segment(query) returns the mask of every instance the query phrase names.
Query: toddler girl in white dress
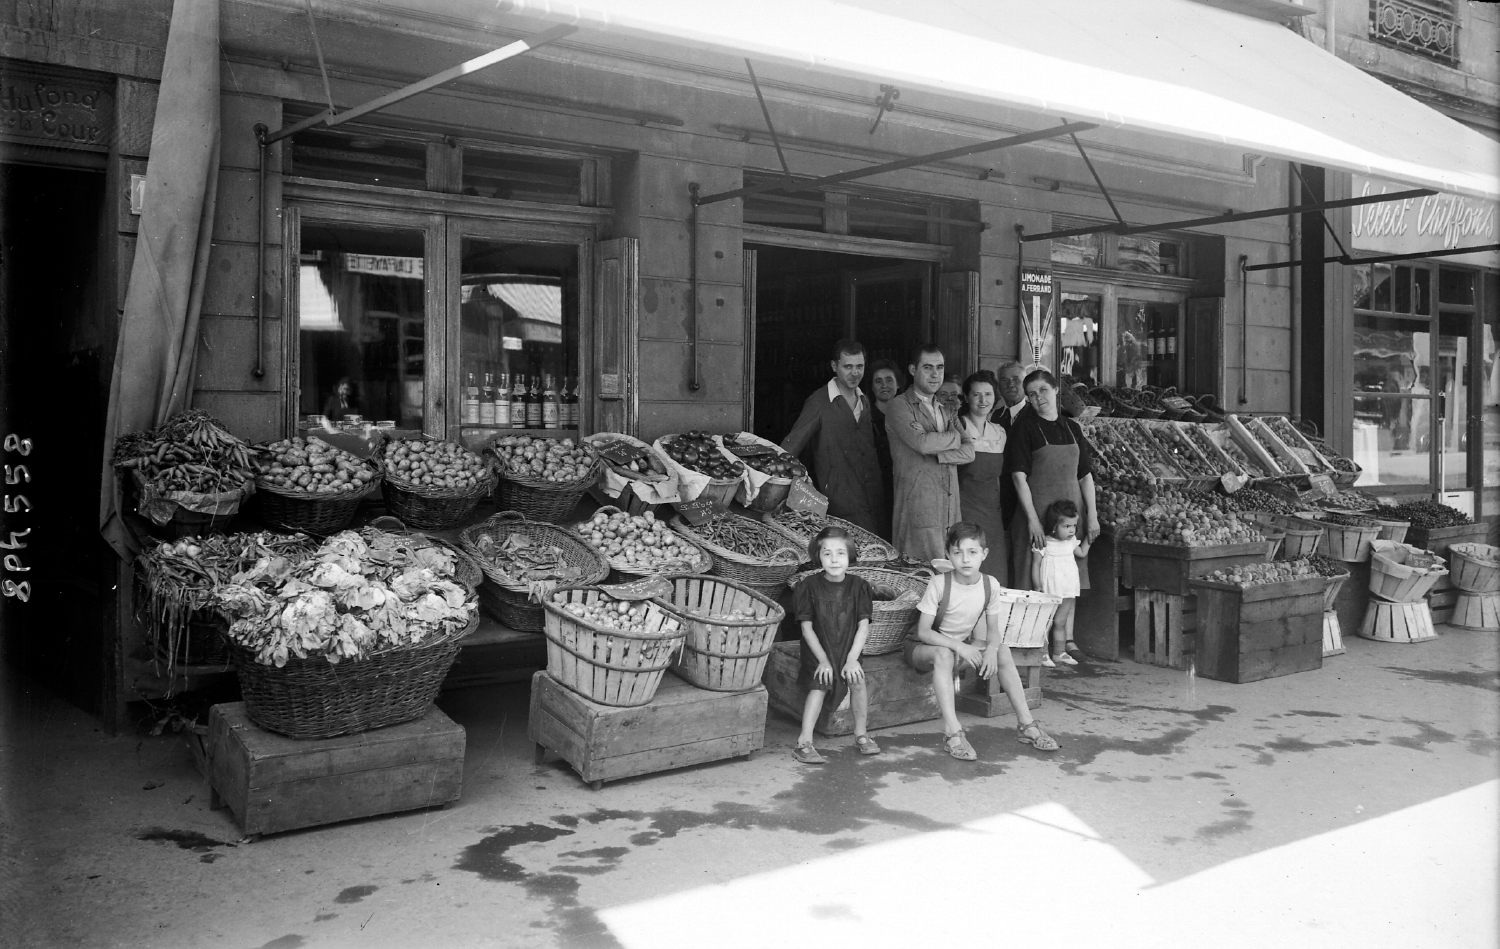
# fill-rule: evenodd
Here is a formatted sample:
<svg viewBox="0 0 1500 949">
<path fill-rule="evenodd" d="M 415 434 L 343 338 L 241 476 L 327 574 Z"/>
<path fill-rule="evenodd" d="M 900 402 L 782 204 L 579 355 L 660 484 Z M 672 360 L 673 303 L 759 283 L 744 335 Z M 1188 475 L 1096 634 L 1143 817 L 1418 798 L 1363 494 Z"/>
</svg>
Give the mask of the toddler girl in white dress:
<svg viewBox="0 0 1500 949">
<path fill-rule="evenodd" d="M 1073 501 L 1064 499 L 1053 502 L 1043 514 L 1043 526 L 1046 536 L 1043 549 L 1032 557 L 1032 587 L 1037 590 L 1064 598 L 1054 617 L 1049 638 L 1049 655 L 1044 655 L 1042 665 L 1054 668 L 1058 665 L 1074 666 L 1078 664 L 1073 654 L 1079 651 L 1073 640 L 1073 630 L 1076 598 L 1080 595 L 1079 561 L 1086 559 L 1089 549 L 1088 541 L 1077 538 L 1079 518 L 1077 506 Z"/>
</svg>

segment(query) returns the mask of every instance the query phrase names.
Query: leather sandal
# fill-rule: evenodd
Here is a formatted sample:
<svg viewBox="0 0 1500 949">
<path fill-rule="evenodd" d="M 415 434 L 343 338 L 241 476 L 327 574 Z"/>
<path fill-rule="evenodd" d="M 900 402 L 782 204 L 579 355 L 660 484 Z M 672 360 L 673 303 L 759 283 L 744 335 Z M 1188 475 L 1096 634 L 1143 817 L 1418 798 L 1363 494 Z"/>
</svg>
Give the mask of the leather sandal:
<svg viewBox="0 0 1500 949">
<path fill-rule="evenodd" d="M 1040 751 L 1053 752 L 1059 750 L 1059 744 L 1042 730 L 1038 722 L 1034 720 L 1032 722 L 1018 726 L 1018 742 L 1030 745 Z"/>
<path fill-rule="evenodd" d="M 977 760 L 977 754 L 966 738 L 964 730 L 961 728 L 953 733 L 944 735 L 944 743 L 949 755 L 958 760 L 971 761 Z"/>
<path fill-rule="evenodd" d="M 881 749 L 875 741 L 867 735 L 859 735 L 854 740 L 854 745 L 861 755 L 871 756 L 881 754 Z"/>
<path fill-rule="evenodd" d="M 799 762 L 806 764 L 824 764 L 826 760 L 811 743 L 798 743 L 793 750 L 793 757 Z"/>
<path fill-rule="evenodd" d="M 1077 663 L 1083 663 L 1087 661 L 1087 656 L 1078 646 L 1075 641 L 1070 639 L 1065 642 L 1065 653 L 1073 659 Z"/>
</svg>

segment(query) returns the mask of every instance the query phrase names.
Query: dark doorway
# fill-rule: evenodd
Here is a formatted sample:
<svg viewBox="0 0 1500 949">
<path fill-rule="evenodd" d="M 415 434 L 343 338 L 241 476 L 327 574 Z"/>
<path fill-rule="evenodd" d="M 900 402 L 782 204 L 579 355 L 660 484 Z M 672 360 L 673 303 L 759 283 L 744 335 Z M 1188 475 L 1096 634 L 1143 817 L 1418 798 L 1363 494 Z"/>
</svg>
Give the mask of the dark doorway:
<svg viewBox="0 0 1500 949">
<path fill-rule="evenodd" d="M 881 358 L 893 359 L 904 373 L 910 350 L 933 337 L 933 264 L 838 253 L 777 247 L 756 248 L 755 279 L 754 432 L 777 442 L 789 432 L 810 392 L 830 379 L 830 348 L 843 336 L 863 342 L 867 351 L 866 392 L 869 396 L 870 364 Z"/>
<path fill-rule="evenodd" d="M 15 557 L 0 574 L 14 583 L 30 582 L 29 601 L 0 597 L 0 629 L 5 660 L 90 714 L 100 714 L 108 669 L 104 622 L 102 576 L 110 552 L 97 527 L 108 368 L 113 358 L 108 306 L 111 295 L 101 249 L 106 176 L 98 172 L 0 164 L 0 275 L 0 357 L 4 366 L 0 389 L 0 437 L 13 435 L 33 441 L 29 456 L 4 450 L 4 465 L 24 465 L 30 482 L 13 469 L 17 484 L 4 484 L 5 512 L 0 514 L 0 541 L 30 529 L 16 539 L 26 546 L 2 552 Z"/>
</svg>

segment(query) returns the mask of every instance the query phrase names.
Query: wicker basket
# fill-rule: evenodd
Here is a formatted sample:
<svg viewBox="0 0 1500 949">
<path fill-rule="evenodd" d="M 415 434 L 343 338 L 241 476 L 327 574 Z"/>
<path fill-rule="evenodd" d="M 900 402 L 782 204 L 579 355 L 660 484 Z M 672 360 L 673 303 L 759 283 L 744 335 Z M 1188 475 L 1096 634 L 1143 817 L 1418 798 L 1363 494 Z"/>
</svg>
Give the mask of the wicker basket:
<svg viewBox="0 0 1500 949">
<path fill-rule="evenodd" d="M 804 557 L 805 550 L 795 549 L 784 535 L 759 522 L 730 513 L 723 513 L 720 517 L 738 518 L 742 530 L 752 533 L 760 532 L 767 541 L 786 545 L 776 549 L 770 558 L 755 557 L 722 547 L 707 540 L 683 518 L 675 518 L 671 525 L 674 529 L 711 553 L 715 560 L 714 574 L 746 585 L 757 591 L 775 599 Z"/>
<path fill-rule="evenodd" d="M 751 510 L 764 513 L 775 512 L 783 506 L 789 496 L 792 479 L 773 476 L 762 485 L 758 494 L 747 506 Z"/>
<path fill-rule="evenodd" d="M 382 490 L 388 511 L 408 525 L 423 530 L 445 530 L 455 527 L 468 517 L 480 500 L 490 493 L 493 482 L 493 474 L 488 474 L 473 487 L 464 489 L 434 488 L 423 485 L 417 485 L 397 479 L 387 470 L 384 475 Z"/>
<path fill-rule="evenodd" d="M 1334 610 L 1338 594 L 1345 583 L 1352 575 L 1347 571 L 1342 574 L 1330 577 L 1325 577 L 1326 583 L 1324 590 L 1324 599 L 1323 608 L 1325 612 Z"/>
<path fill-rule="evenodd" d="M 890 544 L 867 530 L 841 518 L 824 515 L 825 526 L 835 526 L 844 529 L 855 541 L 860 565 L 877 565 L 900 560 L 900 553 Z M 814 535 L 805 534 L 802 529 L 789 523 L 781 516 L 774 514 L 762 518 L 765 524 L 806 550 Z"/>
<path fill-rule="evenodd" d="M 1379 535 L 1376 539 L 1392 541 L 1397 543 L 1404 542 L 1411 525 L 1409 521 L 1389 520 L 1372 518 L 1381 528 Z"/>
<path fill-rule="evenodd" d="M 688 576 L 675 578 L 668 607 L 683 620 L 686 630 L 682 651 L 671 667 L 672 672 L 698 688 L 715 691 L 737 692 L 752 689 L 760 684 L 779 627 L 786 611 L 772 599 L 738 583 L 713 576 Z M 753 610 L 753 618 L 712 619 L 714 613 L 741 609 Z"/>
<path fill-rule="evenodd" d="M 571 602 L 595 603 L 607 595 L 596 587 L 574 586 L 560 588 L 543 599 L 548 675 L 566 688 L 595 703 L 618 707 L 634 707 L 648 704 L 654 696 L 664 675 L 687 632 L 680 618 L 654 601 L 647 601 L 647 632 L 640 633 L 600 626 L 569 613 L 562 607 Z"/>
<path fill-rule="evenodd" d="M 643 566 L 620 558 L 610 558 L 607 553 L 596 548 L 584 538 L 584 528 L 587 522 L 580 522 L 570 528 L 604 560 L 612 570 L 627 577 L 660 577 L 668 579 L 711 572 L 714 566 L 714 559 L 708 551 L 683 535 L 673 532 L 678 539 L 689 544 L 695 553 L 695 558 L 692 562 L 670 561 L 662 567 Z M 611 505 L 600 506 L 596 513 L 614 514 L 621 513 L 620 509 Z"/>
<path fill-rule="evenodd" d="M 430 706 L 458 652 L 461 640 L 477 627 L 477 613 L 467 624 L 413 645 L 377 652 L 363 659 L 331 664 L 322 656 L 300 659 L 292 655 L 282 669 L 256 662 L 254 651 L 231 641 L 229 648 L 249 718 L 263 728 L 297 739 L 322 739 L 401 723 L 421 717 Z"/>
<path fill-rule="evenodd" d="M 571 518 L 584 494 L 596 483 L 603 468 L 603 462 L 596 457 L 587 474 L 577 481 L 562 483 L 515 476 L 500 468 L 494 491 L 494 500 L 497 511 L 512 510 L 533 519 L 559 524 Z"/>
<path fill-rule="evenodd" d="M 254 479 L 246 481 L 242 488 L 234 492 L 224 492 L 225 495 L 239 493 L 239 499 L 226 505 L 227 510 L 219 513 L 194 512 L 172 501 L 173 514 L 165 524 L 157 524 L 141 509 L 141 499 L 147 492 L 145 480 L 139 469 L 130 469 L 129 478 L 124 478 L 127 509 L 139 513 L 147 528 L 153 536 L 171 540 L 225 533 L 239 509 L 255 490 Z"/>
<path fill-rule="evenodd" d="M 895 598 L 887 600 L 875 599 L 872 604 L 872 614 L 868 635 L 861 655 L 870 656 L 881 655 L 899 650 L 917 621 L 917 607 L 932 572 L 925 570 L 917 574 L 861 565 L 849 568 L 849 573 L 862 577 L 873 587 L 883 586 L 898 594 Z M 820 571 L 805 571 L 790 579 L 789 585 L 793 586 Z"/>
<path fill-rule="evenodd" d="M 1323 526 L 1324 533 L 1319 543 L 1318 552 L 1333 559 L 1349 562 L 1365 562 L 1370 558 L 1371 544 L 1379 535 L 1381 526 L 1369 518 L 1357 518 L 1346 515 L 1337 515 L 1357 523 L 1349 524 L 1337 524 L 1327 520 L 1330 515 L 1325 514 L 1317 518 Z"/>
<path fill-rule="evenodd" d="M 290 532 L 302 532 L 322 538 L 346 529 L 353 520 L 361 502 L 380 488 L 382 478 L 378 472 L 370 481 L 351 492 L 310 492 L 289 490 L 257 479 L 257 491 L 250 502 L 257 518 L 269 527 Z"/>
<path fill-rule="evenodd" d="M 1463 592 L 1477 594 L 1485 594 L 1500 591 L 1500 548 L 1480 543 L 1460 543 L 1448 546 L 1450 577 L 1453 586 Z"/>
<path fill-rule="evenodd" d="M 488 582 L 479 588 L 481 605 L 505 625 L 518 631 L 541 632 L 544 628 L 544 607 L 533 598 L 531 583 L 513 581 L 491 565 L 480 550 L 477 538 L 484 533 L 502 536 L 520 532 L 533 542 L 560 547 L 565 562 L 581 569 L 583 573 L 576 585 L 591 585 L 602 581 L 609 573 L 609 566 L 601 556 L 572 532 L 557 526 L 529 520 L 515 512 L 502 512 L 463 530 L 460 536 L 461 546 L 478 564 Z"/>
<path fill-rule="evenodd" d="M 1166 410 L 1156 393 L 1149 390 L 1136 390 L 1133 394 L 1139 415 L 1143 419 L 1162 419 L 1166 414 Z"/>
<path fill-rule="evenodd" d="M 1369 586 L 1372 593 L 1390 602 L 1413 603 L 1423 599 L 1440 578 L 1448 574 L 1444 561 L 1436 555 L 1407 544 L 1376 540 L 1371 543 L 1371 572 Z"/>
</svg>

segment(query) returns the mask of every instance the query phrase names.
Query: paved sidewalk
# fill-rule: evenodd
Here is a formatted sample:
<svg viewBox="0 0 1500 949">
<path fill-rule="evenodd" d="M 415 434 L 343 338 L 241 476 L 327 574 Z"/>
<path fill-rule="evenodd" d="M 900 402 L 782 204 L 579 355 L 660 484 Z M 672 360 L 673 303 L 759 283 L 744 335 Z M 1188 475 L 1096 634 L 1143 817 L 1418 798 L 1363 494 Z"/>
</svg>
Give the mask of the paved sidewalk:
<svg viewBox="0 0 1500 949">
<path fill-rule="evenodd" d="M 864 759 L 844 739 L 822 742 L 830 763 L 810 768 L 789 757 L 796 724 L 772 713 L 765 750 L 756 757 L 619 782 L 592 793 L 556 758 L 535 766 L 525 732 L 526 686 L 451 692 L 439 704 L 469 731 L 463 800 L 455 807 L 341 824 L 242 843 L 227 811 L 212 811 L 180 736 L 105 738 L 90 719 L 8 675 L 0 718 L 4 747 L 4 866 L 6 946 L 294 947 L 903 947 L 957 939 L 1045 946 L 1226 946 L 1491 947 L 1497 945 L 1496 892 L 1500 890 L 1500 637 L 1444 628 L 1438 642 L 1400 646 L 1353 640 L 1320 671 L 1237 686 L 1123 661 L 1050 676 L 1040 717 L 1063 746 L 1048 756 L 1015 742 L 1012 718 L 968 722 L 980 762 L 963 764 L 942 754 L 936 722 L 878 732 L 885 755 Z"/>
</svg>

